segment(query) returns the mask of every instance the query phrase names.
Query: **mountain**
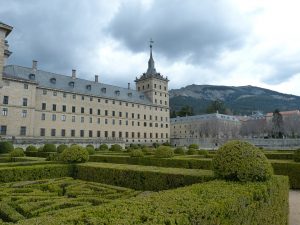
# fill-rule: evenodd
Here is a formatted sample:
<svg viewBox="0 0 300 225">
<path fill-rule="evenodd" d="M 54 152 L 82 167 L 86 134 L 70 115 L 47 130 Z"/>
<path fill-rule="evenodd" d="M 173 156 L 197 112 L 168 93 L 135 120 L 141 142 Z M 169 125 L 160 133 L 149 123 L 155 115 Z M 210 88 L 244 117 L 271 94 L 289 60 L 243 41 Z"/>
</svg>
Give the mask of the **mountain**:
<svg viewBox="0 0 300 225">
<path fill-rule="evenodd" d="M 262 111 L 263 113 L 272 112 L 276 109 L 282 111 L 300 109 L 300 96 L 285 94 L 270 90 L 253 86 L 225 86 L 203 85 L 197 85 L 193 84 L 179 89 L 174 89 L 170 90 L 170 103 L 171 111 L 179 111 L 182 107 L 187 105 L 192 107 L 195 114 L 203 114 L 211 102 L 215 100 L 221 100 L 225 105 L 228 108 L 236 115 L 248 115 L 255 111 Z"/>
</svg>

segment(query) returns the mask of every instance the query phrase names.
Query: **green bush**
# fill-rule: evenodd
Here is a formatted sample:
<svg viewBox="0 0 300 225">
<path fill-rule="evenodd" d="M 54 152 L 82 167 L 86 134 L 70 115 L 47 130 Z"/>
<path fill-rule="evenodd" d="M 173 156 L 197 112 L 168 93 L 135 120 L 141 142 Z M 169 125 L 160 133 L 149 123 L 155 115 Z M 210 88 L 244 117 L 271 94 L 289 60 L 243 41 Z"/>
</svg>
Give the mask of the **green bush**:
<svg viewBox="0 0 300 225">
<path fill-rule="evenodd" d="M 274 170 L 274 173 L 278 175 L 284 175 L 289 177 L 290 188 L 293 189 L 300 189 L 300 163 L 292 162 L 286 162 L 279 160 L 277 161 L 272 161 L 272 165 Z"/>
<path fill-rule="evenodd" d="M 187 152 L 185 152 L 189 155 L 194 155 L 198 154 L 198 150 L 197 150 L 193 148 L 189 148 Z"/>
<path fill-rule="evenodd" d="M 170 158 L 174 156 L 174 152 L 172 148 L 167 146 L 159 146 L 155 151 L 155 157 L 158 158 Z"/>
<path fill-rule="evenodd" d="M 39 148 L 38 146 L 38 152 L 45 152 L 43 150 L 44 146 L 40 146 Z"/>
<path fill-rule="evenodd" d="M 275 153 L 271 152 L 264 152 L 265 156 L 269 159 L 276 159 L 289 160 L 293 160 L 294 158 L 294 154 L 292 153 L 285 153 L 275 152 L 277 153 L 273 152 Z"/>
<path fill-rule="evenodd" d="M 111 145 L 111 146 L 109 150 L 112 151 L 118 152 L 122 151 L 122 146 L 121 146 L 118 144 L 115 144 Z"/>
<path fill-rule="evenodd" d="M 74 145 L 64 150 L 61 154 L 61 160 L 68 163 L 82 163 L 88 161 L 89 157 L 89 153 L 88 152 L 84 147 L 78 145 Z"/>
<path fill-rule="evenodd" d="M 131 149 L 139 149 L 139 146 L 137 144 L 133 144 L 131 143 L 129 147 Z"/>
<path fill-rule="evenodd" d="M 153 155 L 155 152 L 156 151 L 152 148 L 148 147 L 144 147 L 142 150 L 142 151 L 144 154 L 145 155 Z"/>
<path fill-rule="evenodd" d="M 43 146 L 43 151 L 46 152 L 56 152 L 56 146 L 53 144 L 48 144 L 48 143 Z"/>
<path fill-rule="evenodd" d="M 35 146 L 31 145 L 29 145 L 28 147 L 27 145 L 26 152 L 37 152 L 38 150 Z"/>
<path fill-rule="evenodd" d="M 68 149 L 68 146 L 64 144 L 62 144 L 57 147 L 57 151 L 58 153 L 62 153 L 64 149 L 65 150 L 67 147 Z"/>
<path fill-rule="evenodd" d="M 188 148 L 190 149 L 194 149 L 198 150 L 199 149 L 199 145 L 197 144 L 190 144 Z"/>
<path fill-rule="evenodd" d="M 144 154 L 142 150 L 140 149 L 134 149 L 129 153 L 131 157 L 144 157 Z"/>
<path fill-rule="evenodd" d="M 297 149 L 294 153 L 294 161 L 296 162 L 300 162 L 300 149 Z"/>
<path fill-rule="evenodd" d="M 89 146 L 87 146 L 86 149 L 88 151 L 89 155 L 91 155 L 95 154 L 95 149 L 93 147 Z"/>
<path fill-rule="evenodd" d="M 46 161 L 61 161 L 61 157 L 59 153 L 55 153 L 49 152 L 48 156 L 46 157 Z"/>
<path fill-rule="evenodd" d="M 169 142 L 165 142 L 161 145 L 166 146 L 172 147 L 171 146 L 171 144 Z"/>
<path fill-rule="evenodd" d="M 208 156 L 209 153 L 208 150 L 200 149 L 199 151 L 198 149 L 198 154 L 201 155 L 206 156 L 204 157 Z"/>
<path fill-rule="evenodd" d="M 177 147 L 174 151 L 175 154 L 184 155 L 185 153 L 185 151 L 183 147 Z"/>
<path fill-rule="evenodd" d="M 101 151 L 105 151 L 109 149 L 107 144 L 101 144 L 99 147 L 100 152 Z"/>
<path fill-rule="evenodd" d="M 272 167 L 270 163 L 266 157 L 263 152 L 254 146 L 247 142 L 239 141 L 230 141 L 220 147 L 212 161 L 213 169 L 216 177 L 228 180 L 248 182 L 246 181 L 265 181 L 269 179 L 273 175 L 273 171 Z"/>
<path fill-rule="evenodd" d="M 85 147 L 89 147 L 95 149 L 94 145 L 90 144 L 89 144 Z"/>
<path fill-rule="evenodd" d="M 0 144 L 0 154 L 5 153 L 7 153 L 13 150 L 14 148 L 14 147 L 12 143 L 8 141 L 1 141 Z"/>
<path fill-rule="evenodd" d="M 17 157 L 24 157 L 25 156 L 24 151 L 22 148 L 16 148 L 10 152 L 9 155 L 10 158 Z"/>
<path fill-rule="evenodd" d="M 152 146 L 153 148 L 157 148 L 161 145 L 157 143 L 153 143 Z"/>
</svg>

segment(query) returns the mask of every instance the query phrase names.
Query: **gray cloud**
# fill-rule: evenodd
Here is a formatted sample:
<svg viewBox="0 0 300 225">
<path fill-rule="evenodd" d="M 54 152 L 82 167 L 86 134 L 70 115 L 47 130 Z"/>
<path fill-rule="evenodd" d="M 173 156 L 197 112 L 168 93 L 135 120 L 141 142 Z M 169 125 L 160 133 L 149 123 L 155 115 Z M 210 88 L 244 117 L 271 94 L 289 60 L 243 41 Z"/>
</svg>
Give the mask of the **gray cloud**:
<svg viewBox="0 0 300 225">
<path fill-rule="evenodd" d="M 214 59 L 221 52 L 226 49 L 234 49 L 241 46 L 246 36 L 246 30 L 247 26 L 243 17 L 240 15 L 230 6 L 229 1 L 223 0 L 212 1 L 210 0 L 204 0 L 200 1 L 190 0 L 183 1 L 179 0 L 162 0 L 158 1 L 154 1 L 149 10 L 145 9 L 139 1 L 135 1 L 127 2 L 121 5 L 118 12 L 112 20 L 107 29 L 112 35 L 115 38 L 122 41 L 128 48 L 135 52 L 145 51 L 146 42 L 151 37 L 156 41 L 155 50 L 166 56 L 170 59 L 179 59 L 186 58 L 188 63 L 200 63 L 209 59 Z"/>
</svg>

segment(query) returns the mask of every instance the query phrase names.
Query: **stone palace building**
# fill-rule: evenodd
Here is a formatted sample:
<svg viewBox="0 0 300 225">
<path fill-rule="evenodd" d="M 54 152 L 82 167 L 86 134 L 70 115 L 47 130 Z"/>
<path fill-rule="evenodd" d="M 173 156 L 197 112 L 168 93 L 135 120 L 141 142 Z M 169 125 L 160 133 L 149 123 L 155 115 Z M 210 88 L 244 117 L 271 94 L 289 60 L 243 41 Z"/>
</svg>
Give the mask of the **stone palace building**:
<svg viewBox="0 0 300 225">
<path fill-rule="evenodd" d="M 86 143 L 121 143 L 128 144 L 132 143 L 151 144 L 155 142 L 161 143 L 169 141 L 170 133 L 168 79 L 156 71 L 152 54 L 152 42 L 150 42 L 150 57 L 147 72 L 135 79 L 136 90 L 132 89 L 129 83 L 127 89 L 99 82 L 97 74 L 94 81 L 78 78 L 75 70 L 69 75 L 63 75 L 45 71 L 38 68 L 37 61 L 33 61 L 31 68 L 17 65 L 6 65 L 5 61 L 11 54 L 6 38 L 12 31 L 12 27 L 1 22 L 0 23 L 0 124 L 0 134 L 2 139 L 23 140 L 44 140 L 56 143 L 62 142 L 67 143 L 77 142 Z"/>
</svg>

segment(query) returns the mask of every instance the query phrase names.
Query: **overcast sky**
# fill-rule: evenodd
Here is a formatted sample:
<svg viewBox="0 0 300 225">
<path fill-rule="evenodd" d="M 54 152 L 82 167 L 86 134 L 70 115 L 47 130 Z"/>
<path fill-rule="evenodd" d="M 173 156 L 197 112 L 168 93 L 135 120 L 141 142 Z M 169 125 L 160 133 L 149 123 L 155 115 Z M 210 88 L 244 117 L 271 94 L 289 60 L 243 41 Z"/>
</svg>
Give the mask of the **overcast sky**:
<svg viewBox="0 0 300 225">
<path fill-rule="evenodd" d="M 154 58 L 157 71 L 170 79 L 170 88 L 178 88 L 192 84 L 204 84 L 238 86 L 245 85 L 250 85 L 263 87 L 286 93 L 300 95 L 300 0 L 294 0 L 53 0 L 49 1 L 35 0 L 0 0 L 0 21 L 15 27 L 8 39 L 12 53 L 8 63 L 31 67 L 32 58 L 38 60 L 39 69 L 57 73 L 70 74 L 72 69 L 76 69 L 79 77 L 93 80 L 94 74 L 100 74 L 100 82 L 126 87 L 128 82 L 132 83 L 136 76 L 146 72 L 149 55 L 149 38 L 154 39 Z"/>
</svg>

